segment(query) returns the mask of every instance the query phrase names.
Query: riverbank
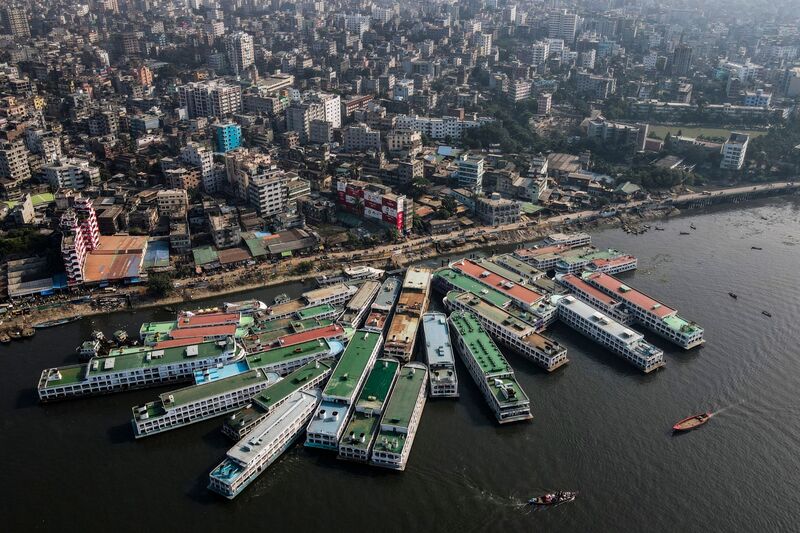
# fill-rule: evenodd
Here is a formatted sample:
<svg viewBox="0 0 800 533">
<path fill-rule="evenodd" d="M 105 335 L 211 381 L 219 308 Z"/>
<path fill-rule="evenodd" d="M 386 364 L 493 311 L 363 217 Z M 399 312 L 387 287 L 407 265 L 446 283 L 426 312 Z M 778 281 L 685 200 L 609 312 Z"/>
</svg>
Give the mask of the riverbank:
<svg viewBox="0 0 800 533">
<path fill-rule="evenodd" d="M 135 287 L 121 290 L 113 296 L 128 304 L 114 308 L 104 307 L 97 308 L 87 304 L 67 304 L 60 307 L 33 311 L 17 317 L 8 317 L 0 327 L 0 332 L 28 327 L 43 321 L 81 316 L 94 316 L 120 311 L 129 311 L 175 305 L 236 294 L 261 288 L 272 287 L 324 275 L 329 276 L 340 274 L 343 265 L 356 265 L 363 264 L 390 269 L 402 268 L 421 261 L 462 254 L 482 249 L 517 244 L 539 240 L 551 233 L 565 231 L 580 231 L 591 232 L 678 216 L 685 212 L 671 206 L 644 207 L 639 203 L 626 206 L 627 211 L 608 217 L 600 217 L 598 211 L 591 211 L 555 216 L 528 226 L 517 224 L 506 227 L 486 227 L 462 233 L 463 237 L 454 240 L 451 235 L 415 239 L 410 242 L 382 245 L 368 251 L 341 252 L 315 257 L 295 258 L 273 265 L 262 264 L 219 273 L 208 274 L 201 277 L 203 288 L 179 288 L 172 294 L 158 298 L 148 295 L 145 287 Z M 302 263 L 311 263 L 311 270 L 297 273 Z M 186 283 L 196 282 L 197 278 L 176 281 Z M 741 207 L 746 203 L 730 203 L 730 207 Z M 449 245 L 461 240 L 465 241 L 461 244 Z M 703 195 L 693 194 L 702 200 Z"/>
</svg>

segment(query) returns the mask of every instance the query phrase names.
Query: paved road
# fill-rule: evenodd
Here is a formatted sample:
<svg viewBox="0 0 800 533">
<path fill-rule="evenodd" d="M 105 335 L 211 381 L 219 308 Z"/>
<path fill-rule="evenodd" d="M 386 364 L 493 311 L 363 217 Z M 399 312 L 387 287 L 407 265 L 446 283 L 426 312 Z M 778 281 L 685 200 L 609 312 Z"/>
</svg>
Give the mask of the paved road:
<svg viewBox="0 0 800 533">
<path fill-rule="evenodd" d="M 600 215 L 600 210 L 585 210 L 578 212 L 573 212 L 537 220 L 492 227 L 485 226 L 472 229 L 455 231 L 447 234 L 406 240 L 401 243 L 382 245 L 366 251 L 332 253 L 328 255 L 329 259 L 352 260 L 356 255 L 358 260 L 379 257 L 398 251 L 405 251 L 410 252 L 420 246 L 427 244 L 451 241 L 461 238 L 468 238 L 484 234 L 493 234 L 517 230 L 523 230 L 539 227 L 562 224 L 566 222 L 595 218 Z M 700 192 L 672 196 L 672 203 L 684 203 L 689 201 L 730 196 L 744 193 L 761 192 L 768 190 L 793 189 L 800 189 L 800 183 L 792 182 L 782 182 L 757 185 L 744 186 L 712 191 L 707 195 Z M 628 210 L 646 204 L 660 203 L 652 200 L 636 200 L 616 207 L 617 209 Z M 610 206 L 606 209 L 615 207 Z"/>
</svg>

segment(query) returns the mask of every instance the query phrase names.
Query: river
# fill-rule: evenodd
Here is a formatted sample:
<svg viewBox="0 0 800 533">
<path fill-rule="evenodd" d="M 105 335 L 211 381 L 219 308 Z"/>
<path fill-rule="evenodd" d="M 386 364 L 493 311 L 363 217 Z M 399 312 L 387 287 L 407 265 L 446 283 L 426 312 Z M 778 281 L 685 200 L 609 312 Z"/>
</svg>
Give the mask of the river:
<svg viewBox="0 0 800 533">
<path fill-rule="evenodd" d="M 561 325 L 548 333 L 568 348 L 571 363 L 550 376 L 514 353 L 506 353 L 532 403 L 533 422 L 499 427 L 460 361 L 460 400 L 427 403 L 406 472 L 400 473 L 337 461 L 333 455 L 295 446 L 232 503 L 206 491 L 207 474 L 222 458 L 231 443 L 219 432 L 219 418 L 135 442 L 130 425 L 131 407 L 153 399 L 166 389 L 151 389 L 44 405 L 36 402 L 35 385 L 42 368 L 75 362 L 74 348 L 98 326 L 108 334 L 122 326 L 134 335 L 142 321 L 169 318 L 166 311 L 150 310 L 93 317 L 68 325 L 38 332 L 33 339 L 0 346 L 0 448 L 3 454 L 0 512 L 6 531 L 209 531 L 225 529 L 285 531 L 474 531 L 490 529 L 508 531 L 794 531 L 800 521 L 800 401 L 800 327 L 800 204 L 795 200 L 765 200 L 742 207 L 710 210 L 652 224 L 666 229 L 632 237 L 615 228 L 594 233 L 595 244 L 629 251 L 639 257 L 639 270 L 623 277 L 632 285 L 673 306 L 705 328 L 706 346 L 685 353 L 647 333 L 647 338 L 666 350 L 667 368 L 647 376 Z M 549 490 L 580 490 L 575 503 L 533 512 L 524 505 L 525 499 Z M 669 429 L 677 419 L 706 410 L 719 412 L 703 429 L 673 437 Z M 269 301 L 280 291 L 296 296 L 303 288 L 297 284 L 247 293 Z"/>
</svg>

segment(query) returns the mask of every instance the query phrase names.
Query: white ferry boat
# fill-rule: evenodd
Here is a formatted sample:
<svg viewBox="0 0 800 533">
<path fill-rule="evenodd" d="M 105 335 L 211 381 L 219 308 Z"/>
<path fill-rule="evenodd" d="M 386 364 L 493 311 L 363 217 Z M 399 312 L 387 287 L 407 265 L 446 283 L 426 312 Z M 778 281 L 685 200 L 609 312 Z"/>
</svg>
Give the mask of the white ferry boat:
<svg viewBox="0 0 800 533">
<path fill-rule="evenodd" d="M 310 391 L 298 391 L 294 393 L 263 420 L 246 436 L 228 451 L 225 460 L 212 470 L 209 476 L 209 489 L 229 499 L 233 499 L 281 455 L 301 435 L 320 400 L 321 395 L 317 388 Z"/>
<path fill-rule="evenodd" d="M 442 313 L 425 313 L 423 317 L 423 331 L 425 343 L 425 350 L 429 373 L 430 397 L 459 397 L 458 382 L 452 345 L 446 315 Z"/>
<path fill-rule="evenodd" d="M 559 312 L 559 319 L 569 326 L 600 344 L 646 373 L 651 372 L 665 365 L 663 351 L 646 342 L 642 335 L 617 322 L 574 296 L 552 296 L 557 303 Z"/>
<path fill-rule="evenodd" d="M 132 421 L 135 437 L 139 438 L 181 427 L 227 413 L 240 408 L 249 403 L 253 396 L 281 380 L 278 374 L 255 369 L 224 378 L 164 393 L 160 395 L 158 400 L 132 408 Z"/>
</svg>

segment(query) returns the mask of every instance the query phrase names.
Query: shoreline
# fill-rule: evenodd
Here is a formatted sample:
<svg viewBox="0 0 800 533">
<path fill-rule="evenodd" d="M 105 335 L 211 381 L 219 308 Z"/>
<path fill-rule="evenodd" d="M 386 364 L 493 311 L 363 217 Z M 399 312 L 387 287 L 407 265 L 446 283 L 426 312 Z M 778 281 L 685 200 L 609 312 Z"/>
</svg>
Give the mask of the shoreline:
<svg viewBox="0 0 800 533">
<path fill-rule="evenodd" d="M 167 296 L 155 299 L 146 295 L 146 287 L 137 287 L 138 291 L 107 296 L 113 298 L 126 297 L 130 305 L 111 309 L 93 307 L 88 304 L 67 304 L 61 307 L 33 311 L 27 314 L 4 321 L 0 328 L 0 332 L 6 332 L 49 320 L 71 318 L 79 315 L 86 317 L 119 312 L 134 312 L 188 302 L 201 301 L 266 288 L 301 282 L 323 275 L 339 275 L 342 269 L 342 262 L 334 260 L 335 266 L 307 272 L 303 274 L 279 273 L 280 266 L 261 265 L 246 273 L 239 270 L 206 276 L 217 279 L 211 283 L 212 288 L 178 290 Z M 534 241 L 554 232 L 576 230 L 589 233 L 643 223 L 654 220 L 676 218 L 698 212 L 697 208 L 678 209 L 674 208 L 654 208 L 643 213 L 633 214 L 619 214 L 606 218 L 599 218 L 585 222 L 575 221 L 552 223 L 543 222 L 529 228 L 502 230 L 487 234 L 496 238 L 489 239 L 484 235 L 470 237 L 463 245 L 445 248 L 439 247 L 437 242 L 428 242 L 386 257 L 349 259 L 350 264 L 363 264 L 381 262 L 393 262 L 395 268 L 403 268 L 418 262 L 467 253 L 471 251 Z M 290 268 L 296 262 L 321 260 L 321 256 L 293 259 L 282 266 Z M 267 279 L 240 283 L 243 274 L 247 277 L 262 275 Z M 740 207 L 740 204 L 721 204 L 722 209 Z M 233 278 L 232 283 L 224 283 L 226 277 Z M 356 254 L 365 252 L 358 250 L 350 253 Z"/>
</svg>

